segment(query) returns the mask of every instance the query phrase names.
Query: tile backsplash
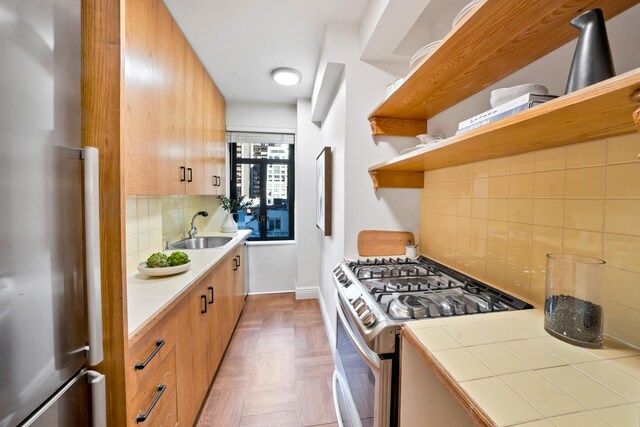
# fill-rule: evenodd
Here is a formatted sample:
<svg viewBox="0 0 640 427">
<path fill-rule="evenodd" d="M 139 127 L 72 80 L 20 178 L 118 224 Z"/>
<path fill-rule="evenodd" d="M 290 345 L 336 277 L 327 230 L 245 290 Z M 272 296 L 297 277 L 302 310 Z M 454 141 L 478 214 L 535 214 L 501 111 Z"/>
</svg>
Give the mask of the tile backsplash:
<svg viewBox="0 0 640 427">
<path fill-rule="evenodd" d="M 161 196 L 134 196 L 126 197 L 126 238 L 127 272 L 131 273 L 136 271 L 137 265 L 147 259 L 150 254 L 164 250 L 167 242 L 174 242 L 185 237 L 190 227 L 191 219 L 196 212 L 203 210 L 208 212 L 210 216 L 196 218 L 196 226 L 201 234 L 219 231 L 225 214 L 221 208 L 216 196 L 191 196 L 183 195 Z"/>
<path fill-rule="evenodd" d="M 606 260 L 605 287 L 605 333 L 640 348 L 640 227 L 640 133 L 628 135 L 430 171 L 425 174 L 425 185 L 421 195 L 420 247 L 424 254 L 516 295 L 540 304 L 544 302 L 546 254 L 554 252 L 574 253 L 600 258 Z"/>
</svg>

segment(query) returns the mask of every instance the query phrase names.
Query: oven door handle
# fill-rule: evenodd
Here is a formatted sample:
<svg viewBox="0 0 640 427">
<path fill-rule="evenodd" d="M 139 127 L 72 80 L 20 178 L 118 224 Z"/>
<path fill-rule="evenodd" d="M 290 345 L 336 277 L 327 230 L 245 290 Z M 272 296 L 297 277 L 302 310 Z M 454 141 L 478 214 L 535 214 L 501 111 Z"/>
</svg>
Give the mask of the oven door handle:
<svg viewBox="0 0 640 427">
<path fill-rule="evenodd" d="M 337 291 L 336 289 L 334 296 L 337 310 L 339 318 L 344 328 L 357 351 L 371 369 L 379 373 L 380 367 L 380 358 L 370 350 L 364 347 L 364 346 L 360 341 L 351 328 L 350 325 L 342 308 L 341 302 Z"/>
</svg>

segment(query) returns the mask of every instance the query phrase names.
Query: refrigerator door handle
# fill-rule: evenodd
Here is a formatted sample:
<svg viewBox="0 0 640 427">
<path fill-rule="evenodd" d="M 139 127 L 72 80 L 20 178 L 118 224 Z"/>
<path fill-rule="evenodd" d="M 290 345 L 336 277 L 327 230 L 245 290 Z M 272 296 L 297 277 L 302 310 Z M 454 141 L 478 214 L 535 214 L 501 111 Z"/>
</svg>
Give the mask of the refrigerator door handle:
<svg viewBox="0 0 640 427">
<path fill-rule="evenodd" d="M 87 374 L 88 381 L 91 387 L 92 409 L 92 427 L 106 427 L 106 399 L 105 376 L 97 372 L 88 369 Z"/>
<path fill-rule="evenodd" d="M 103 360 L 102 306 L 101 299 L 100 235 L 99 204 L 99 171 L 98 150 L 94 147 L 87 147 L 83 148 L 84 170 L 85 219 L 86 253 L 87 301 L 89 347 L 89 365 L 94 366 Z"/>
</svg>

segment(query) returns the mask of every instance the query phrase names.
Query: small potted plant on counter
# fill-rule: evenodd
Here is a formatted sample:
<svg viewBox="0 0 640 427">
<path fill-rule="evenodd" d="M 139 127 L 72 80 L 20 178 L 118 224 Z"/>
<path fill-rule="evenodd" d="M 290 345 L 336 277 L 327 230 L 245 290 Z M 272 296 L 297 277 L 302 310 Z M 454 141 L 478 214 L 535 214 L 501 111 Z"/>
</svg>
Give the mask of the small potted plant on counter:
<svg viewBox="0 0 640 427">
<path fill-rule="evenodd" d="M 226 217 L 222 225 L 221 230 L 222 232 L 229 233 L 235 232 L 238 230 L 236 221 L 233 216 L 240 210 L 251 208 L 253 204 L 252 200 L 243 195 L 242 195 L 238 197 L 217 196 L 221 203 L 222 207 L 227 213 Z"/>
</svg>

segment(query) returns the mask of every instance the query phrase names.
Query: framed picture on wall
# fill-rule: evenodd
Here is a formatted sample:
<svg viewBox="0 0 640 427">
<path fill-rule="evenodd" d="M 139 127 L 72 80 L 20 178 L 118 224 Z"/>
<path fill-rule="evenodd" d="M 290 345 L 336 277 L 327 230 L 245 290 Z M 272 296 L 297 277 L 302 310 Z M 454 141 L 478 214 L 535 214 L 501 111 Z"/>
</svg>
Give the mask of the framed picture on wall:
<svg viewBox="0 0 640 427">
<path fill-rule="evenodd" d="M 316 225 L 322 231 L 325 236 L 331 236 L 331 217 L 332 207 L 331 203 L 332 187 L 332 151 L 331 147 L 325 147 L 316 158 Z"/>
</svg>

